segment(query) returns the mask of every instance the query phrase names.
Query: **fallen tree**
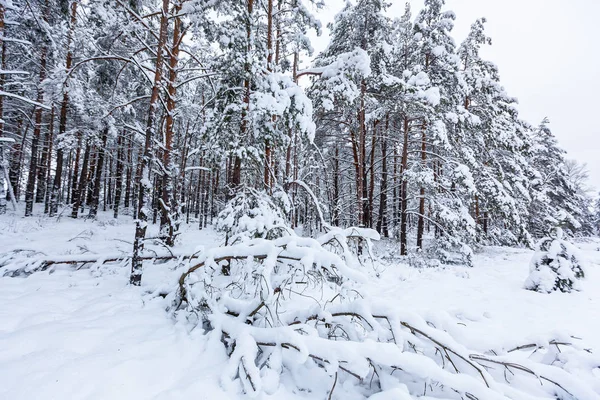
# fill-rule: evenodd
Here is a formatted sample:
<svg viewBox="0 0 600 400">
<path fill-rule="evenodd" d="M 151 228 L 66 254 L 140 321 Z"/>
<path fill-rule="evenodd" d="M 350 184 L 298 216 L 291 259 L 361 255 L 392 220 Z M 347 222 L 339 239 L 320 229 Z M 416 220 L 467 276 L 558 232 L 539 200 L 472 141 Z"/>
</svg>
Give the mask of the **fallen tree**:
<svg viewBox="0 0 600 400">
<path fill-rule="evenodd" d="M 460 343 L 441 326 L 436 326 L 418 315 L 404 311 L 405 305 L 380 304 L 361 298 L 358 283 L 368 278 L 365 262 L 357 253 L 358 248 L 370 248 L 370 241 L 378 238 L 375 232 L 358 228 L 342 229 L 326 227 L 327 233 L 315 239 L 301 237 L 291 233 L 270 240 L 259 238 L 209 250 L 180 276 L 178 293 L 174 296 L 172 312 L 185 314 L 192 323 L 204 328 L 215 346 L 224 345 L 230 360 L 221 378 L 222 386 L 232 390 L 241 390 L 252 397 L 276 393 L 281 384 L 295 393 L 310 393 L 313 398 L 336 398 L 411 399 L 415 398 L 500 400 L 513 399 L 600 399 L 600 387 L 588 383 L 597 380 L 594 370 L 600 367 L 600 359 L 577 345 L 571 337 L 553 338 L 544 343 L 527 343 L 483 353 L 470 350 L 467 343 Z"/>
</svg>

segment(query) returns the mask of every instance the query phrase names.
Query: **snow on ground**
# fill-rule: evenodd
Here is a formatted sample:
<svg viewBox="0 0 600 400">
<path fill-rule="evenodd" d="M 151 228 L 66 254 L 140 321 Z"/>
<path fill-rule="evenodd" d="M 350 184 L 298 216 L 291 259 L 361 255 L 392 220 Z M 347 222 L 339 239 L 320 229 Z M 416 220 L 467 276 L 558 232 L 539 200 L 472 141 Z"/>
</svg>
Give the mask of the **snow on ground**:
<svg viewBox="0 0 600 400">
<path fill-rule="evenodd" d="M 174 288 L 176 277 L 163 263 L 146 267 L 142 288 L 128 286 L 128 268 L 121 266 L 94 266 L 86 269 L 58 268 L 52 273 L 38 272 L 26 278 L 0 277 L 0 399 L 128 399 L 237 399 L 235 393 L 226 393 L 217 383 L 226 359 L 222 349 L 207 344 L 199 329 L 189 332 L 189 324 L 174 321 L 165 311 L 167 303 L 157 292 Z M 400 309 L 413 310 L 430 318 L 448 313 L 459 321 L 450 333 L 467 341 L 472 349 L 482 350 L 552 337 L 554 331 L 566 332 L 582 338 L 587 346 L 600 350 L 600 242 L 579 243 L 590 265 L 582 292 L 569 294 L 555 293 L 548 295 L 523 290 L 523 282 L 529 273 L 530 250 L 490 247 L 475 255 L 474 268 L 453 266 L 443 269 L 416 269 L 403 265 L 387 265 L 363 287 L 362 294 L 381 302 L 393 303 Z M 17 249 L 34 249 L 48 255 L 129 252 L 133 229 L 129 217 L 116 223 L 103 214 L 98 222 L 64 219 L 59 222 L 43 218 L 31 219 L 9 216 L 0 217 L 0 254 Z M 183 253 L 217 245 L 221 240 L 211 228 L 199 231 L 196 226 L 185 226 L 178 250 Z M 279 392 L 271 398 L 292 398 Z"/>
</svg>

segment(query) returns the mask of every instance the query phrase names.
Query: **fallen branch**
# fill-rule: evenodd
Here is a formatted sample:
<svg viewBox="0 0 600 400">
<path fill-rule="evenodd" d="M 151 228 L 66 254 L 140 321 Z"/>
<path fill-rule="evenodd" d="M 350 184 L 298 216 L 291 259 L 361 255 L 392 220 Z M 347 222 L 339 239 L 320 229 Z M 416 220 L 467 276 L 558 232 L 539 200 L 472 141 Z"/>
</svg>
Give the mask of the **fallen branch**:
<svg viewBox="0 0 600 400">
<path fill-rule="evenodd" d="M 494 364 L 501 365 L 508 369 L 513 368 L 532 375 L 541 380 L 546 381 L 555 385 L 561 389 L 570 396 L 574 396 L 567 389 L 557 382 L 541 375 L 536 374 L 534 371 L 520 364 L 509 362 L 491 359 L 491 358 L 475 354 L 471 354 L 469 358 L 478 362 L 478 363 L 485 362 Z"/>
<path fill-rule="evenodd" d="M 24 250 L 13 251 L 15 256 L 11 258 L 10 253 L 5 255 L 0 263 L 0 268 L 4 268 L 12 264 L 19 266 L 10 272 L 22 272 L 26 269 L 27 275 L 37 271 L 46 271 L 50 266 L 57 265 L 81 265 L 81 267 L 88 264 L 97 264 L 102 265 L 107 263 L 111 263 L 129 260 L 132 256 L 129 254 L 118 253 L 99 255 L 94 254 L 88 255 L 68 255 L 44 256 L 39 258 L 30 256 L 23 257 L 18 254 L 26 252 L 37 254 L 36 252 Z M 165 254 L 163 255 L 151 255 L 140 257 L 145 261 L 167 261 L 177 259 L 191 259 L 200 258 L 199 254 L 186 255 L 180 254 Z"/>
</svg>

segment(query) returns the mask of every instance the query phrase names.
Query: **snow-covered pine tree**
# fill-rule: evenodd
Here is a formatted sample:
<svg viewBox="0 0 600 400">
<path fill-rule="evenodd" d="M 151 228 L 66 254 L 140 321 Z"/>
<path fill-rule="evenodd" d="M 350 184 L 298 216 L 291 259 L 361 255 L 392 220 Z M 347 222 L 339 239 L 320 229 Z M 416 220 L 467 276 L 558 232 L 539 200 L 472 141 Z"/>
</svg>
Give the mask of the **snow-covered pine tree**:
<svg viewBox="0 0 600 400">
<path fill-rule="evenodd" d="M 485 19 L 480 19 L 474 23 L 468 36 L 461 45 L 458 51 L 461 64 L 461 92 L 464 97 L 462 111 L 452 116 L 456 121 L 456 129 L 462 144 L 459 148 L 461 160 L 472 170 L 477 172 L 473 174 L 476 191 L 471 202 L 472 215 L 476 223 L 478 239 L 507 244 L 522 241 L 527 242 L 529 236 L 526 230 L 525 218 L 529 201 L 527 173 L 528 169 L 527 160 L 522 151 L 526 148 L 525 130 L 516 110 L 516 100 L 508 96 L 500 82 L 498 68 L 492 63 L 480 57 L 480 46 L 491 44 L 491 40 L 484 32 Z"/>
<path fill-rule="evenodd" d="M 443 10 L 445 0 L 427 0 L 424 7 L 416 17 L 415 32 L 419 62 L 431 83 L 432 87 L 437 88 L 437 101 L 432 111 L 419 116 L 419 124 L 418 131 L 420 135 L 419 151 L 420 159 L 414 170 L 416 182 L 419 187 L 418 200 L 416 242 L 418 249 L 430 251 L 444 261 L 451 257 L 449 251 L 457 251 L 463 255 L 468 262 L 471 252 L 468 244 L 473 241 L 475 230 L 475 222 L 469 212 L 469 205 L 475 189 L 471 170 L 459 160 L 458 149 L 464 145 L 454 130 L 455 115 L 464 102 L 459 89 L 459 61 L 451 32 L 453 28 L 455 16 L 453 12 Z M 431 243 L 426 247 L 424 240 L 426 227 L 434 230 L 435 235 Z"/>
<path fill-rule="evenodd" d="M 566 165 L 565 152 L 559 145 L 549 126 L 549 121 L 546 117 L 538 127 L 530 132 L 530 141 L 529 158 L 532 169 L 530 179 L 531 201 L 528 212 L 529 222 L 528 220 L 529 230 L 535 236 L 540 237 L 545 236 L 556 226 L 561 226 L 566 234 L 575 234 L 581 227 L 584 211 L 578 198 L 577 188 L 570 182 Z"/>
</svg>

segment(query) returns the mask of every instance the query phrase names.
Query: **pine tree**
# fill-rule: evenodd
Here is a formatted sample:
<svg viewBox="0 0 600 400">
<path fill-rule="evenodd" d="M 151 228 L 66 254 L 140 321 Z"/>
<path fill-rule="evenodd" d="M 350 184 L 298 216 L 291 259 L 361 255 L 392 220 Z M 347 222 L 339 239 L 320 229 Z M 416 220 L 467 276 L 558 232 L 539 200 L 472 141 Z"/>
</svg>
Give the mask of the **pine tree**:
<svg viewBox="0 0 600 400">
<path fill-rule="evenodd" d="M 564 239 L 562 229 L 557 228 L 550 237 L 543 238 L 536 245 L 536 252 L 532 259 L 530 267 L 530 274 L 525 283 L 525 289 L 546 293 L 559 290 L 567 293 L 573 290 L 582 290 L 579 281 L 585 277 L 585 270 L 583 262 L 575 246 Z"/>
</svg>

